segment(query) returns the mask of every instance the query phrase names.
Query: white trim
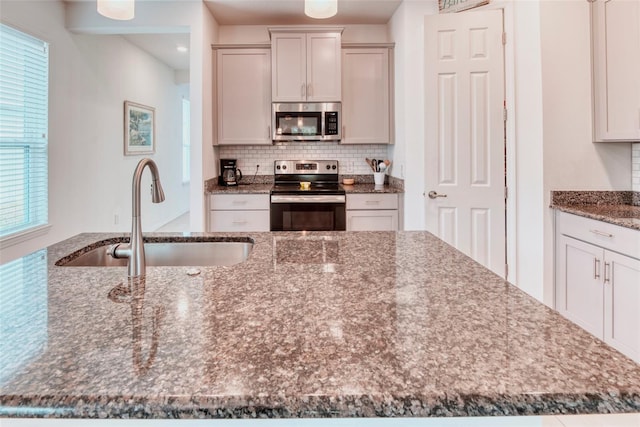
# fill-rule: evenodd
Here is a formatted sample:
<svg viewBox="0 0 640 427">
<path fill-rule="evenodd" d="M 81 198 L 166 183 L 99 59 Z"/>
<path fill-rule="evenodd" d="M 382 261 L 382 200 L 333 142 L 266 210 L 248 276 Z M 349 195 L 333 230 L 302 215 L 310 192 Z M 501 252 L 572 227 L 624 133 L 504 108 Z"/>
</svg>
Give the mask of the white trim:
<svg viewBox="0 0 640 427">
<path fill-rule="evenodd" d="M 51 225 L 47 223 L 47 224 L 42 225 L 34 227 L 14 233 L 8 235 L 0 239 L 0 250 L 4 249 L 46 234 L 50 231 Z"/>
</svg>

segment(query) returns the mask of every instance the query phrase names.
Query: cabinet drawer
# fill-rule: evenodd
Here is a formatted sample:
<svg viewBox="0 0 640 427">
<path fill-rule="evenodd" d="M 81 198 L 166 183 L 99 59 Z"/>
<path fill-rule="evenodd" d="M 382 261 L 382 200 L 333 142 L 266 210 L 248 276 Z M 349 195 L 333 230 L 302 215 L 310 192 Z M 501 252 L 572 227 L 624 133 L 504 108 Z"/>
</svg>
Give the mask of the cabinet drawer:
<svg viewBox="0 0 640 427">
<path fill-rule="evenodd" d="M 269 194 L 214 194 L 210 196 L 210 210 L 268 210 L 270 202 L 269 198 Z"/>
<path fill-rule="evenodd" d="M 564 235 L 596 245 L 600 247 L 624 254 L 640 260 L 640 231 L 635 230 L 600 221 L 571 214 L 565 212 L 557 211 L 556 216 L 556 228 L 558 233 Z"/>
<path fill-rule="evenodd" d="M 239 211 L 210 211 L 210 221 L 209 223 L 210 231 L 218 232 L 235 231 L 270 231 L 270 215 L 268 210 L 251 210 Z"/>
<path fill-rule="evenodd" d="M 388 209 L 398 209 L 398 194 L 381 194 L 373 193 L 371 194 L 348 194 L 346 200 L 346 210 L 365 210 Z"/>
<path fill-rule="evenodd" d="M 347 231 L 398 231 L 398 210 L 352 210 L 347 212 L 346 217 L 347 221 L 346 228 Z"/>
</svg>

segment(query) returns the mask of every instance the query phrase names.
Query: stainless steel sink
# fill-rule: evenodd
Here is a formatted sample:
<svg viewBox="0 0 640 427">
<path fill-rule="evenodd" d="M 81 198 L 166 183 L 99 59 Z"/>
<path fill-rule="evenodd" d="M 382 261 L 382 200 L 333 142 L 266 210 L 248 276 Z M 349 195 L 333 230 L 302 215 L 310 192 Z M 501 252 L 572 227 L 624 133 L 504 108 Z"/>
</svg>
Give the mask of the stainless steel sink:
<svg viewBox="0 0 640 427">
<path fill-rule="evenodd" d="M 246 238 L 241 241 L 199 241 L 177 242 L 145 242 L 144 247 L 147 266 L 225 266 L 237 264 L 245 261 L 251 252 L 254 244 Z M 71 256 L 61 259 L 55 265 L 70 267 L 114 267 L 127 266 L 128 259 L 115 259 L 107 254 L 107 250 L 110 244 L 106 244 L 85 252 L 76 257 Z"/>
</svg>

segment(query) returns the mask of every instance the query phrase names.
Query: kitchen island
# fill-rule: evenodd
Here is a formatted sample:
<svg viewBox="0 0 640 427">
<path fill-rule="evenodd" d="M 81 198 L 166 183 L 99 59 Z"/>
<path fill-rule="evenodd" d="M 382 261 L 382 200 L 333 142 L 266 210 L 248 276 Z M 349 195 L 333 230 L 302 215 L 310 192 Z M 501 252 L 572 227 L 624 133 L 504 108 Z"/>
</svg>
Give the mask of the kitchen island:
<svg viewBox="0 0 640 427">
<path fill-rule="evenodd" d="M 9 283 L 3 276 L 2 295 L 0 310 L 12 324 L 3 333 L 0 363 L 0 416 L 84 418 L 212 418 L 429 417 L 640 412 L 640 366 L 427 232 L 305 232 L 293 233 L 195 234 L 191 235 L 149 234 L 150 240 L 195 240 L 249 237 L 255 244 L 246 262 L 225 267 L 148 267 L 145 280 L 127 280 L 125 267 L 58 267 L 55 262 L 97 241 L 116 240 L 124 235 L 82 234 L 16 261 L 24 272 Z"/>
</svg>

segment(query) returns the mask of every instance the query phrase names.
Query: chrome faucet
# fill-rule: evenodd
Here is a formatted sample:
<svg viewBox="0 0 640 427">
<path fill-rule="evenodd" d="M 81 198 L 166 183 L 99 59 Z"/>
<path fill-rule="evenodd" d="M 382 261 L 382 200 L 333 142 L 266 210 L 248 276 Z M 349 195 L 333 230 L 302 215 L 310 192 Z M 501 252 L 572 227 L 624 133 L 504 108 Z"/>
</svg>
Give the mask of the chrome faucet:
<svg viewBox="0 0 640 427">
<path fill-rule="evenodd" d="M 153 182 L 151 186 L 152 198 L 152 203 L 159 203 L 165 200 L 164 194 L 159 177 L 158 169 L 154 161 L 146 157 L 139 162 L 134 172 L 132 187 L 132 230 L 129 244 L 116 244 L 111 246 L 108 250 L 108 254 L 114 258 L 128 258 L 128 277 L 135 277 L 144 276 L 146 267 L 144 247 L 141 224 L 140 193 L 141 179 L 144 168 L 148 165 L 152 175 Z"/>
</svg>

